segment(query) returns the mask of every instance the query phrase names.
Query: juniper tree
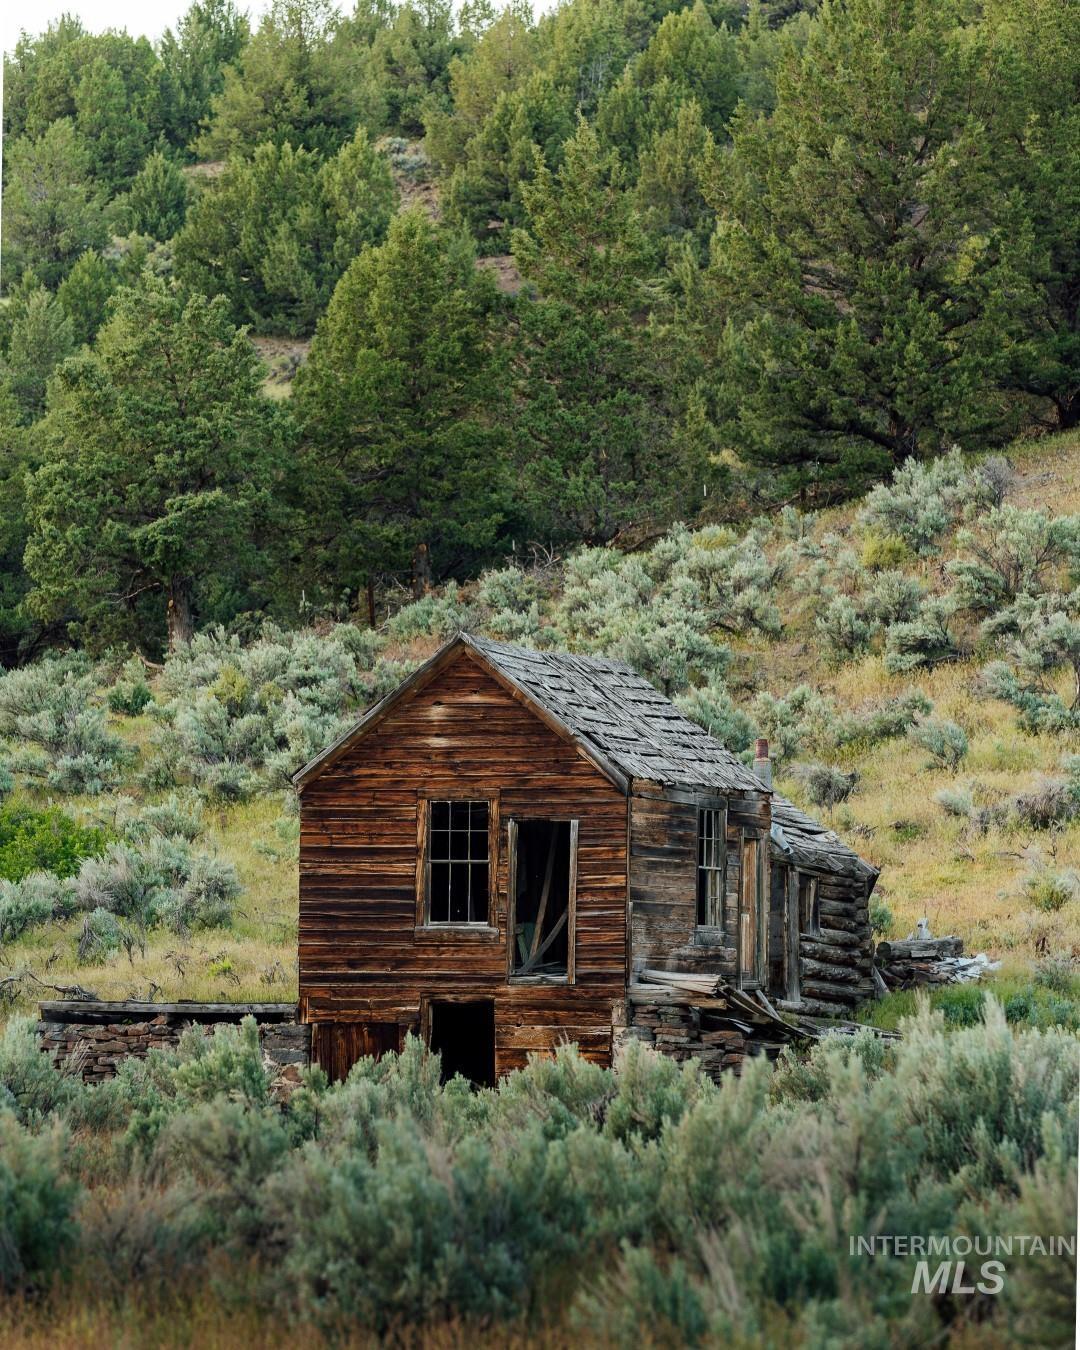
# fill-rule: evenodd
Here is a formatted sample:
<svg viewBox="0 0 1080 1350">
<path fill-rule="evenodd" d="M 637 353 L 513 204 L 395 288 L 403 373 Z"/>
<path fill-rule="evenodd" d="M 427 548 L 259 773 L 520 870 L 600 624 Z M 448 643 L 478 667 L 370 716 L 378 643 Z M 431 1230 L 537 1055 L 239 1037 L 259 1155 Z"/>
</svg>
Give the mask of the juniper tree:
<svg viewBox="0 0 1080 1350">
<path fill-rule="evenodd" d="M 57 290 L 56 298 L 70 319 L 75 345 L 90 343 L 105 320 L 108 302 L 121 283 L 120 272 L 114 263 L 105 259 L 99 251 L 89 249 L 81 255 Z"/>
<path fill-rule="evenodd" d="M 3 215 L 3 279 L 8 288 L 28 270 L 33 270 L 39 281 L 51 289 L 56 287 L 86 248 L 101 248 L 108 240 L 101 189 L 91 178 L 88 150 L 69 119 L 65 118 L 51 123 L 38 140 L 24 136 L 6 146 Z"/>
<path fill-rule="evenodd" d="M 71 360 L 55 379 L 43 428 L 44 461 L 28 483 L 29 540 L 25 563 L 35 585 L 27 604 L 38 618 L 67 621 L 91 645 L 130 641 L 152 651 L 166 634 L 170 647 L 188 639 L 208 597 L 224 589 L 240 598 L 266 565 L 259 535 L 269 512 L 271 484 L 280 469 L 280 435 L 275 410 L 260 395 L 260 362 L 245 336 L 231 325 L 224 299 L 189 298 L 146 273 L 137 287 L 120 292 L 114 313 L 92 349 Z"/>
<path fill-rule="evenodd" d="M 497 297 L 489 278 L 474 267 L 474 253 L 466 241 L 438 228 L 419 210 L 396 216 L 384 245 L 364 249 L 346 270 L 317 329 L 310 357 L 297 379 L 297 411 L 305 439 L 303 472 L 312 555 L 322 576 L 332 578 L 337 589 L 354 594 L 376 571 L 410 572 L 419 593 L 435 575 L 484 555 L 499 537 L 511 503 L 503 441 L 492 412 L 499 400 L 501 359 L 497 347 Z"/>
<path fill-rule="evenodd" d="M 311 333 L 341 273 L 363 245 L 381 241 L 392 213 L 395 195 L 386 160 L 372 149 L 362 129 L 336 156 L 326 161 L 313 151 L 267 142 L 257 147 L 250 159 L 235 158 L 193 207 L 175 242 L 176 270 L 181 280 L 208 293 L 226 295 L 236 322 L 249 322 L 262 331 L 296 334 Z"/>
<path fill-rule="evenodd" d="M 147 157 L 136 175 L 122 201 L 122 212 L 127 231 L 147 236 L 163 242 L 171 238 L 183 225 L 188 201 L 188 188 L 183 174 L 175 163 L 159 150 Z"/>
<path fill-rule="evenodd" d="M 613 154 L 602 150 L 595 131 L 583 121 L 565 148 L 565 161 L 557 174 L 539 164 L 534 182 L 523 188 L 529 226 L 514 235 L 514 251 L 522 272 L 537 293 L 520 307 L 518 408 L 513 425 L 524 491 L 538 531 L 545 537 L 607 540 L 632 519 L 670 513 L 699 499 L 705 464 L 687 464 L 673 437 L 663 335 L 648 327 L 650 246 L 624 187 Z"/>
<path fill-rule="evenodd" d="M 29 423 L 37 419 L 44 410 L 47 380 L 59 364 L 71 354 L 75 345 L 72 323 L 60 302 L 29 274 L 10 299 L 6 319 L 11 324 L 6 353 L 0 360 L 0 374 L 18 405 L 22 421 Z"/>
<path fill-rule="evenodd" d="M 994 124 L 976 121 L 971 106 L 989 106 L 995 68 L 980 43 L 962 30 L 966 11 L 952 0 L 853 0 L 821 9 L 801 51 L 789 48 L 778 67 L 776 109 L 767 121 L 744 110 L 733 121 L 733 148 L 713 191 L 721 219 L 712 249 L 720 364 L 720 417 L 735 445 L 756 462 L 783 471 L 782 482 L 822 477 L 849 490 L 867 473 L 877 473 L 916 451 L 937 451 L 953 439 L 983 437 L 1001 429 L 1003 405 L 994 393 L 1019 316 L 1026 281 L 1004 248 L 1005 204 L 996 179 Z"/>
<path fill-rule="evenodd" d="M 230 0 L 195 0 L 178 22 L 176 31 L 166 28 L 158 47 L 162 73 L 162 119 L 170 143 L 180 151 L 187 149 L 210 110 L 211 101 L 223 86 L 226 68 L 237 61 L 250 35 L 248 20 Z"/>
</svg>

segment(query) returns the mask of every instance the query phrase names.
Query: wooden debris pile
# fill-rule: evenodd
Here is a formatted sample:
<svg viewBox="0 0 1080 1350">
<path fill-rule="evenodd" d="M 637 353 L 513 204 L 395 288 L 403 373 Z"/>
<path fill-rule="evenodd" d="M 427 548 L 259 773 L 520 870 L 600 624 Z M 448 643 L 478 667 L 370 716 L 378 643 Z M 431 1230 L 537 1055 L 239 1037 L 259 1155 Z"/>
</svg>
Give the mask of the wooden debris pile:
<svg viewBox="0 0 1080 1350">
<path fill-rule="evenodd" d="M 763 992 L 738 990 L 715 975 L 645 969 L 627 990 L 628 1020 L 625 1037 L 641 1040 L 676 1059 L 698 1058 L 709 1076 L 715 1078 L 724 1070 L 738 1070 L 747 1056 L 764 1054 L 774 1058 L 786 1045 L 813 1040 L 819 1033 L 806 1022 L 781 1018 Z"/>
<path fill-rule="evenodd" d="M 878 943 L 875 951 L 874 970 L 879 994 L 899 989 L 976 981 L 999 966 L 1000 962 L 991 962 L 982 952 L 972 958 L 963 956 L 963 942 L 959 937 L 951 936 L 936 939 L 925 937 Z"/>
</svg>

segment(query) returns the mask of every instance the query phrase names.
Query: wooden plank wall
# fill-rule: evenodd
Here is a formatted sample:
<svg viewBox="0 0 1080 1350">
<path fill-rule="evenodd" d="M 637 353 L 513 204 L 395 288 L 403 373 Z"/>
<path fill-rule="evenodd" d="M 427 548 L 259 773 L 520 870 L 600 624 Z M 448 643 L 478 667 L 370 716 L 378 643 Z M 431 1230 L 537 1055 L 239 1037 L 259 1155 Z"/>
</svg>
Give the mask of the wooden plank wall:
<svg viewBox="0 0 1080 1350">
<path fill-rule="evenodd" d="M 317 1024 L 395 1024 L 401 1032 L 420 1030 L 423 1001 L 443 997 L 494 998 L 496 1018 L 496 1069 L 500 1075 L 525 1064 L 529 1050 L 549 1051 L 564 1040 L 576 1041 L 587 1058 L 609 1063 L 613 1004 L 621 1004 L 625 992 L 627 798 L 572 745 L 542 722 L 466 651 L 423 688 L 397 706 L 349 751 L 304 787 L 301 803 L 299 958 L 301 1017 Z M 575 985 L 508 984 L 507 977 L 507 823 L 513 817 L 579 818 Z M 497 932 L 448 933 L 416 928 L 417 818 L 419 793 L 497 798 L 499 817 L 496 912 Z"/>
<path fill-rule="evenodd" d="M 742 835 L 744 828 L 767 834 L 770 826 L 769 800 L 765 794 L 731 794 L 727 799 L 727 849 L 723 937 L 721 945 L 700 945 L 696 933 L 697 806 L 683 793 L 671 793 L 636 781 L 631 802 L 630 886 L 632 921 L 632 966 L 714 973 L 734 982 L 738 977 L 737 937 Z"/>
</svg>

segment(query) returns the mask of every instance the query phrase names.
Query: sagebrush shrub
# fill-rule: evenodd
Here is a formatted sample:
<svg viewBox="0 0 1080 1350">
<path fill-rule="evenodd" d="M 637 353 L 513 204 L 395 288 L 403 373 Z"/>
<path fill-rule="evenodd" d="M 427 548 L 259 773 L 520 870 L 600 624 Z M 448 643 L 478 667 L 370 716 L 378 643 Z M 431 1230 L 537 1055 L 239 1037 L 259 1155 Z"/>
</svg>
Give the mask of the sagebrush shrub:
<svg viewBox="0 0 1080 1350">
<path fill-rule="evenodd" d="M 0 736 L 21 743 L 7 758 L 6 769 L 42 781 L 52 790 L 67 794 L 98 793 L 118 782 L 122 770 L 133 754 L 123 739 L 108 731 L 105 713 L 96 700 L 97 673 L 83 657 L 48 658 L 0 676 Z"/>
<path fill-rule="evenodd" d="M 53 874 L 37 872 L 23 876 L 18 881 L 0 880 L 0 944 L 14 941 L 24 933 L 48 921 L 69 917 L 75 906 L 74 881 L 60 879 Z"/>
<path fill-rule="evenodd" d="M 835 704 L 803 683 L 781 698 L 766 692 L 757 696 L 752 705 L 753 714 L 762 734 L 770 740 L 770 753 L 774 760 L 781 763 L 796 756 L 804 749 L 828 745 L 836 714 Z"/>
<path fill-rule="evenodd" d="M 1024 898 L 1037 909 L 1045 912 L 1054 913 L 1080 898 L 1080 879 L 1074 871 L 1067 869 L 1059 869 L 1046 865 L 1040 865 L 1030 870 L 1023 883 Z"/>
<path fill-rule="evenodd" d="M 815 621 L 816 630 L 828 649 L 835 657 L 850 657 L 863 653 L 869 646 L 876 627 L 856 601 L 846 596 L 835 596 L 827 605 Z"/>
<path fill-rule="evenodd" d="M 953 602 L 948 598 L 928 598 L 921 604 L 917 616 L 910 621 L 891 624 L 886 631 L 884 662 L 886 670 L 891 674 L 903 673 L 923 667 L 929 668 L 958 658 L 959 649 L 950 627 L 954 614 Z"/>
<path fill-rule="evenodd" d="M 749 749 L 756 735 L 756 726 L 752 719 L 736 706 L 725 686 L 714 678 L 699 688 L 692 688 L 674 700 L 677 707 L 684 715 L 700 725 L 712 736 L 733 753 L 740 754 Z"/>
<path fill-rule="evenodd" d="M 835 766 L 824 764 L 811 764 L 798 767 L 797 774 L 812 805 L 830 810 L 848 799 L 856 789 L 859 776 L 857 772 L 845 772 Z"/>
<path fill-rule="evenodd" d="M 932 703 L 921 690 L 912 688 L 897 697 L 869 707 L 840 713 L 834 727 L 834 741 L 839 746 L 854 744 L 872 746 L 905 734 L 918 719 L 932 712 Z"/>
<path fill-rule="evenodd" d="M 888 535 L 899 536 L 915 553 L 927 555 L 969 507 L 988 500 L 986 485 L 965 467 L 960 451 L 954 447 L 948 454 L 928 461 L 909 459 L 894 472 L 890 483 L 876 486 L 867 496 L 859 517 L 861 522 Z"/>
<path fill-rule="evenodd" d="M 65 1171 L 67 1140 L 61 1127 L 42 1134 L 32 1134 L 21 1128 L 13 1114 L 0 1108 L 0 1293 L 9 1295 L 33 1293 L 66 1263 L 78 1233 L 73 1212 L 79 1185 Z M 39 1060 L 45 1057 L 34 1047 Z M 0 1079 L 4 1069 L 0 1060 Z"/>
<path fill-rule="evenodd" d="M 909 740 L 929 753 L 930 758 L 926 767 L 955 769 L 967 755 L 969 747 L 968 737 L 962 727 L 948 719 L 926 718 L 914 724 L 908 732 Z"/>
</svg>

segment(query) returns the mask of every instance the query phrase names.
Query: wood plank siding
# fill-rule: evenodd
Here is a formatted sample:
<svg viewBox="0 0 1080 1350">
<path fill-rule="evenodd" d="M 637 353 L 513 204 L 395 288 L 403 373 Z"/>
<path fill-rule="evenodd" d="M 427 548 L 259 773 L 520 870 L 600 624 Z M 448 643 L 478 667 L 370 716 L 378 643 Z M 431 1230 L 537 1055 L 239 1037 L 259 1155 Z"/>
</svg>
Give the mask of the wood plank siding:
<svg viewBox="0 0 1080 1350">
<path fill-rule="evenodd" d="M 631 802 L 630 888 L 632 921 L 632 966 L 637 970 L 648 967 L 719 975 L 733 983 L 740 982 L 739 947 L 742 845 L 746 836 L 767 840 L 770 818 L 767 794 L 731 793 L 724 797 L 704 792 L 660 788 L 636 781 Z M 724 890 L 723 923 L 718 931 L 702 932 L 697 923 L 698 812 L 701 805 L 719 805 L 726 813 L 726 860 Z"/>
<path fill-rule="evenodd" d="M 434 1000 L 494 999 L 496 1070 L 500 1075 L 525 1064 L 529 1051 L 549 1052 L 563 1040 L 576 1041 L 586 1058 L 610 1063 L 612 1010 L 626 996 L 627 798 L 581 750 L 547 723 L 464 647 L 303 786 L 301 801 L 299 962 L 301 1016 L 316 1025 L 315 1047 L 326 1045 L 336 1075 L 354 1051 L 394 1044 L 409 1030 L 420 1033 Z M 511 982 L 508 977 L 508 823 L 527 818 L 577 820 L 573 983 Z M 493 925 L 453 930 L 425 927 L 418 906 L 418 881 L 424 877 L 422 825 L 425 798 L 488 800 L 492 805 Z M 364 1026 L 353 1037 L 329 1027 Z"/>
</svg>

